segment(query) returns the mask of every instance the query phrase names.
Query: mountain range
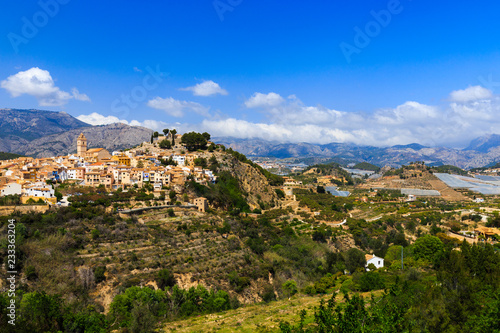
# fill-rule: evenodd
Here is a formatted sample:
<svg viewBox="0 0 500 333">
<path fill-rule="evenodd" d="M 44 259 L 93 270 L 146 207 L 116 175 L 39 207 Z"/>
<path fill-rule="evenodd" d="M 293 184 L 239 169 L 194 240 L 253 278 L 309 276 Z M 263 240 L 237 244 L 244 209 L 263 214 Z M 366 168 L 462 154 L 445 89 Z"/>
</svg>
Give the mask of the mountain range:
<svg viewBox="0 0 500 333">
<path fill-rule="evenodd" d="M 250 157 L 294 158 L 298 161 L 305 159 L 317 158 L 319 160 L 331 159 L 358 162 L 367 162 L 380 166 L 388 165 L 395 167 L 415 161 L 424 161 L 430 165 L 437 165 L 450 164 L 466 169 L 485 166 L 500 161 L 500 135 L 493 134 L 474 139 L 467 148 L 461 149 L 442 147 L 428 147 L 415 143 L 407 145 L 398 145 L 390 147 L 384 147 L 362 146 L 346 143 L 315 144 L 309 143 L 284 143 L 255 139 L 241 139 L 226 137 L 212 138 L 216 142 L 221 143 Z"/>
<path fill-rule="evenodd" d="M 81 121 L 64 112 L 59 112 L 36 110 L 0 109 L 0 151 L 36 157 L 46 157 L 69 154 L 76 152 L 76 139 L 81 132 L 88 138 L 88 148 L 101 147 L 110 151 L 132 147 L 150 139 L 152 130 L 146 128 L 118 123 L 108 125 L 94 126 Z"/>
<path fill-rule="evenodd" d="M 241 139 L 229 137 L 214 137 L 213 141 L 234 149 L 250 157 L 267 157 L 318 160 L 332 159 L 356 162 L 366 162 L 380 166 L 398 166 L 415 161 L 423 161 L 432 165 L 450 164 L 466 169 L 485 166 L 500 161 L 500 135 L 490 134 L 475 139 L 464 149 L 441 147 L 427 147 L 416 143 L 386 147 L 363 146 L 347 143 L 314 144 L 310 143 L 283 143 L 258 139 Z M 38 110 L 0 109 L 0 151 L 36 157 L 46 157 L 76 152 L 76 138 L 82 131 L 89 141 L 89 148 L 102 147 L 111 151 L 131 147 L 150 139 L 152 129 L 118 123 L 108 125 L 94 126 L 83 122 L 64 112 Z"/>
</svg>

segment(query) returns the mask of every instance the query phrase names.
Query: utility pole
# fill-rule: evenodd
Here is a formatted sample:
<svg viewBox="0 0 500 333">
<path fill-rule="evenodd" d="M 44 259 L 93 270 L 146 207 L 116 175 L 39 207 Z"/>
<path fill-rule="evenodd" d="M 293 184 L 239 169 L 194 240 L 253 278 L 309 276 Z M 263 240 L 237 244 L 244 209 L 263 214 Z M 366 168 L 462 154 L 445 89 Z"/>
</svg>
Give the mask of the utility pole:
<svg viewBox="0 0 500 333">
<path fill-rule="evenodd" d="M 402 271 L 404 269 L 403 258 L 403 245 L 401 248 L 401 267 Z"/>
</svg>

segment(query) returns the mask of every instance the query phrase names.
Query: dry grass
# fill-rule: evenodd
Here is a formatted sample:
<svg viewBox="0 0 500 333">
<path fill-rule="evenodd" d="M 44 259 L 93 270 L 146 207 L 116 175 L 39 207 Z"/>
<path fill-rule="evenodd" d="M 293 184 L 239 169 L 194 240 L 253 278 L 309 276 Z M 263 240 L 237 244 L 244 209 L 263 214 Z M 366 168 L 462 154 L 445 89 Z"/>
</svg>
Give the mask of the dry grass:
<svg viewBox="0 0 500 333">
<path fill-rule="evenodd" d="M 312 320 L 313 311 L 309 311 L 311 309 L 319 304 L 321 297 L 317 296 L 301 296 L 288 300 L 282 300 L 273 302 L 266 304 L 260 304 L 250 305 L 220 313 L 206 315 L 190 318 L 185 320 L 172 322 L 165 325 L 159 332 L 219 332 L 223 333 L 228 332 L 279 332 L 279 321 L 286 321 L 294 323 L 299 319 L 300 311 L 304 309 L 308 310 L 308 318 Z M 325 300 L 332 296 L 324 296 Z"/>
</svg>

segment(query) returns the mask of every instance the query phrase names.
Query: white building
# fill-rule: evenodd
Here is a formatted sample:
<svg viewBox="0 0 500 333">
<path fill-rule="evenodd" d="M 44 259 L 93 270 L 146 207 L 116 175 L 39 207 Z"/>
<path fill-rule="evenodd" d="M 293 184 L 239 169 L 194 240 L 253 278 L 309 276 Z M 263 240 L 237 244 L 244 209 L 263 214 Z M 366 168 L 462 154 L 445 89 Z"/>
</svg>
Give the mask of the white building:
<svg viewBox="0 0 500 333">
<path fill-rule="evenodd" d="M 365 267 L 368 272 L 369 270 L 367 265 L 374 264 L 377 269 L 384 267 L 384 259 L 376 256 L 374 255 L 365 255 L 366 261 L 366 265 Z"/>
<path fill-rule="evenodd" d="M 179 166 L 184 166 L 185 164 L 185 156 L 179 155 L 173 155 L 172 158 L 177 164 Z"/>
<path fill-rule="evenodd" d="M 49 185 L 42 185 L 38 184 L 31 187 L 29 187 L 25 188 L 24 192 L 25 196 L 32 197 L 55 198 L 55 192 L 53 188 Z"/>
<path fill-rule="evenodd" d="M 22 193 L 22 185 L 14 182 L 15 183 L 10 183 L 5 185 L 0 191 L 0 195 L 2 196 L 13 195 L 21 195 Z"/>
</svg>

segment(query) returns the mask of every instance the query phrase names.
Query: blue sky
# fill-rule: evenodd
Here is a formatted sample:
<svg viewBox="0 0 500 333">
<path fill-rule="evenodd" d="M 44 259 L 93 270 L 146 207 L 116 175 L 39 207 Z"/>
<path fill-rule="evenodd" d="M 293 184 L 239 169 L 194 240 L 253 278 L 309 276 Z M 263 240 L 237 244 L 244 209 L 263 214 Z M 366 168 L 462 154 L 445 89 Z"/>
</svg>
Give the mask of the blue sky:
<svg viewBox="0 0 500 333">
<path fill-rule="evenodd" d="M 500 22 L 497 18 L 500 3 L 485 0 L 479 5 L 468 2 L 394 1 L 319 1 L 281 3 L 265 1 L 233 0 L 199 1 L 158 1 L 106 3 L 100 1 L 42 0 L 28 3 L 5 2 L 0 17 L 0 108 L 33 108 L 62 111 L 94 124 L 120 121 L 157 129 L 177 127 L 180 131 L 205 130 L 218 136 L 256 137 L 278 141 L 309 142 L 350 142 L 380 146 L 416 142 L 428 145 L 464 146 L 471 138 L 490 133 L 499 133 L 500 45 L 499 40 Z"/>
</svg>

